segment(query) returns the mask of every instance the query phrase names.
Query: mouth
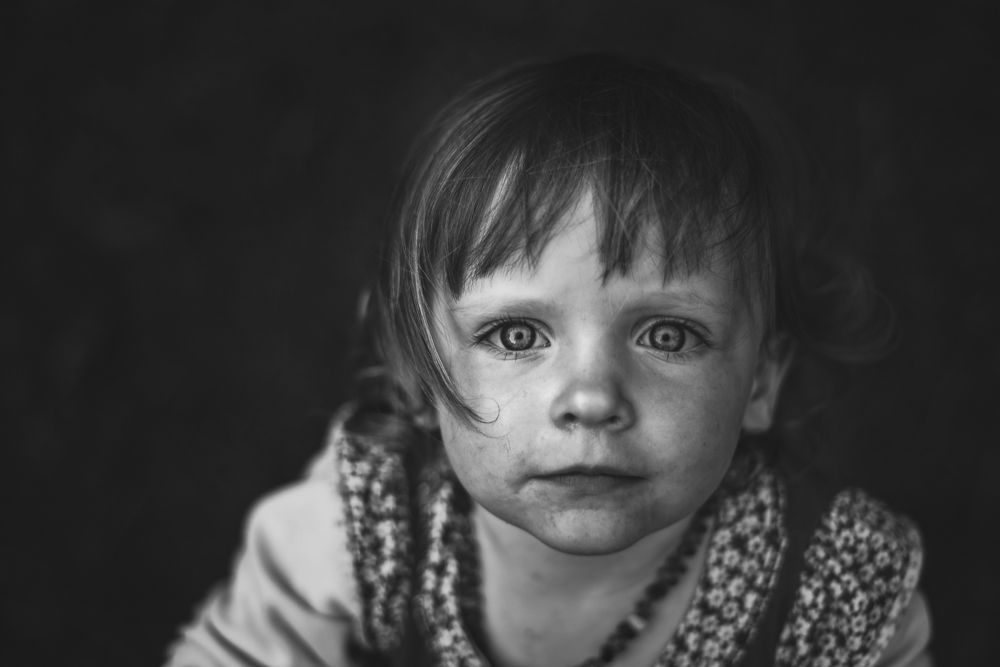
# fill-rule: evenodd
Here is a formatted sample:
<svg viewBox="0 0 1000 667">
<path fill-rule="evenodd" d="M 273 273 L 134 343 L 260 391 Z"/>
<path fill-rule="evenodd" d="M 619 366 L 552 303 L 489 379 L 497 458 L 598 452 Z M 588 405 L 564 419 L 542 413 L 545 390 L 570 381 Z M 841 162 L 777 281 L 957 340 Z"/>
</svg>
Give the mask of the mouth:
<svg viewBox="0 0 1000 667">
<path fill-rule="evenodd" d="M 618 468 L 603 466 L 573 466 L 535 477 L 546 484 L 561 487 L 592 493 L 608 492 L 630 487 L 642 481 L 644 478 Z"/>
<path fill-rule="evenodd" d="M 629 478 L 639 478 L 641 477 L 621 468 L 610 466 L 594 465 L 596 466 L 580 465 L 576 465 L 554 471 L 540 476 L 544 478 L 568 476 L 603 476 Z"/>
</svg>

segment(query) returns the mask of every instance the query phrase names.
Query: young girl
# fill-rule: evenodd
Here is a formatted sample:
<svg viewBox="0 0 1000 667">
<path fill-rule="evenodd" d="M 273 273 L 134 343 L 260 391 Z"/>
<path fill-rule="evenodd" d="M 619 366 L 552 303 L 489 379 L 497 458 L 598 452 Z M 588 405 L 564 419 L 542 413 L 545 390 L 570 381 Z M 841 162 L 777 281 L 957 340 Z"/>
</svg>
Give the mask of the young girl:
<svg viewBox="0 0 1000 667">
<path fill-rule="evenodd" d="M 838 488 L 806 466 L 791 466 L 788 409 L 776 413 L 781 384 L 791 365 L 863 357 L 884 337 L 867 284 L 820 251 L 816 218 L 794 148 L 764 107 L 739 90 L 690 79 L 662 66 L 604 56 L 587 56 L 511 69 L 471 87 L 440 114 L 416 155 L 366 311 L 374 365 L 363 372 L 359 399 L 337 415 L 328 444 L 302 481 L 263 500 L 253 510 L 232 581 L 212 594 L 171 652 L 172 667 L 380 664 L 519 667 L 698 665 L 928 665 L 929 617 L 917 586 L 922 546 L 914 525 L 858 490 Z"/>
</svg>

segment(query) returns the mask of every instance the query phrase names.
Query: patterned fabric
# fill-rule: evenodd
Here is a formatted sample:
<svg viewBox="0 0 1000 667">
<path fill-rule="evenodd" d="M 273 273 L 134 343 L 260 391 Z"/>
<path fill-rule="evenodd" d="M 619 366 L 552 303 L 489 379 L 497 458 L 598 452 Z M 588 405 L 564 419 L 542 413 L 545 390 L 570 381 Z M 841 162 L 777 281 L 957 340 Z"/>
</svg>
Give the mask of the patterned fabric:
<svg viewBox="0 0 1000 667">
<path fill-rule="evenodd" d="M 470 507 L 464 491 L 445 467 L 435 467 L 420 486 L 426 495 L 421 498 L 422 515 L 428 538 L 426 554 L 420 565 L 419 575 L 420 589 L 417 594 L 417 609 L 423 618 L 423 627 L 430 651 L 441 667 L 480 666 L 484 662 L 466 630 L 463 619 L 467 617 L 459 591 L 467 590 L 462 575 L 475 568 L 466 567 L 463 572 L 462 563 L 474 547 L 468 542 L 472 534 L 469 512 Z"/>
<path fill-rule="evenodd" d="M 389 652 L 401 642 L 409 609 L 410 587 L 413 559 L 407 481 L 402 459 L 398 454 L 382 447 L 362 447 L 340 433 L 337 449 L 339 455 L 340 489 L 344 502 L 348 531 L 348 541 L 352 552 L 355 574 L 364 611 L 362 629 L 364 642 L 380 651 Z"/>
<path fill-rule="evenodd" d="M 921 561 L 920 537 L 911 523 L 855 489 L 838 494 L 808 547 L 796 600 L 779 642 L 777 665 L 781 667 L 871 666 L 889 640 L 915 588 Z M 686 615 L 656 663 L 656 667 L 736 665 L 753 633 L 778 576 L 785 544 L 783 482 L 777 473 L 759 465 L 745 484 L 722 496 L 705 567 Z M 410 595 L 408 581 L 412 560 L 404 469 L 399 455 L 381 448 L 360 448 L 345 438 L 341 446 L 341 491 L 344 495 L 364 616 L 365 640 L 385 653 L 397 646 Z M 486 663 L 464 624 L 475 608 L 463 607 L 460 591 L 469 589 L 467 560 L 475 557 L 468 498 L 443 461 L 423 471 L 417 497 L 426 547 L 417 569 L 414 611 L 424 632 L 427 647 L 441 667 L 484 667 Z"/>
<path fill-rule="evenodd" d="M 704 572 L 688 612 L 657 663 L 658 667 L 677 666 L 711 667 L 734 664 L 742 655 L 743 648 L 751 635 L 776 580 L 786 539 L 782 522 L 782 498 L 777 477 L 768 469 L 760 469 L 752 476 L 751 481 L 738 492 L 727 495 L 721 505 Z"/>
<path fill-rule="evenodd" d="M 911 521 L 894 513 L 859 490 L 854 489 L 838 494 L 806 552 L 804 572 L 790 620 L 783 631 L 778 650 L 778 664 L 784 666 L 836 667 L 840 666 L 871 667 L 890 640 L 900 617 L 916 587 L 922 562 L 919 533 Z"/>
</svg>

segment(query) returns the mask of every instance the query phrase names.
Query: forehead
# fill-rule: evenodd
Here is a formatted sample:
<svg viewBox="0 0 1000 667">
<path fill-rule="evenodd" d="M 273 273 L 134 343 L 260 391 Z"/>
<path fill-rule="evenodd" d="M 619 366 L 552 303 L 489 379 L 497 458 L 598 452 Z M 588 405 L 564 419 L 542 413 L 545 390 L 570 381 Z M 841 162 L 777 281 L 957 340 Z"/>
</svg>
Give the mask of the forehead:
<svg viewBox="0 0 1000 667">
<path fill-rule="evenodd" d="M 682 210 L 663 211 L 633 203 L 622 208 L 623 203 L 586 179 L 563 183 L 560 188 L 540 194 L 540 202 L 518 204 L 519 197 L 510 179 L 503 179 L 493 191 L 483 215 L 468 217 L 445 224 L 444 229 L 463 230 L 457 234 L 434 235 L 439 242 L 431 251 L 436 257 L 437 275 L 456 298 L 474 282 L 486 277 L 537 268 L 543 255 L 552 256 L 551 242 L 582 224 L 590 231 L 580 237 L 584 250 L 597 254 L 604 278 L 647 273 L 656 266 L 663 281 L 707 271 L 728 277 L 754 302 L 768 295 L 766 259 L 756 228 L 733 223 L 739 216 L 731 212 L 725 216 L 694 204 Z M 633 266 L 641 260 L 643 267 Z"/>
<path fill-rule="evenodd" d="M 531 261 L 523 255 L 514 258 L 489 275 L 468 279 L 462 291 L 451 302 L 452 309 L 458 314 L 480 311 L 517 310 L 520 305 L 532 304 L 550 309 L 567 308 L 596 308 L 663 307 L 678 308 L 687 313 L 710 312 L 726 319 L 752 311 L 738 286 L 731 268 L 721 255 L 708 253 L 699 263 L 670 262 L 653 227 L 626 269 L 609 273 L 600 253 L 600 228 L 589 197 L 582 197 L 571 210 L 535 258 Z"/>
</svg>

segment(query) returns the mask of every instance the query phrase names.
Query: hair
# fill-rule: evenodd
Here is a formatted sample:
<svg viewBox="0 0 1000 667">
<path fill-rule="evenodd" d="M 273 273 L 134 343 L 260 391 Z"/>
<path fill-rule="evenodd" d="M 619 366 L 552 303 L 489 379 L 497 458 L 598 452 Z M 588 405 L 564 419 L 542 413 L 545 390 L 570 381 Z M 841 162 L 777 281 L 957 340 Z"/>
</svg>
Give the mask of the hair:
<svg viewBox="0 0 1000 667">
<path fill-rule="evenodd" d="M 591 196 L 598 229 L 598 253 L 605 277 L 627 273 L 640 250 L 658 241 L 666 274 L 694 271 L 708 262 L 722 260 L 771 341 L 783 336 L 794 341 L 799 354 L 834 364 L 869 359 L 885 348 L 890 336 L 885 307 L 860 267 L 826 247 L 824 231 L 828 227 L 815 200 L 805 152 L 776 112 L 743 87 L 696 78 L 660 64 L 609 55 L 586 55 L 514 66 L 469 86 L 437 115 L 415 148 L 384 239 L 380 268 L 365 309 L 365 338 L 371 341 L 370 364 L 360 373 L 360 405 L 347 430 L 404 443 L 412 428 L 433 429 L 433 403 L 444 404 L 471 425 L 481 420 L 458 393 L 435 344 L 433 304 L 444 293 L 458 298 L 467 282 L 515 265 L 533 266 L 569 211 L 585 193 Z"/>
</svg>

